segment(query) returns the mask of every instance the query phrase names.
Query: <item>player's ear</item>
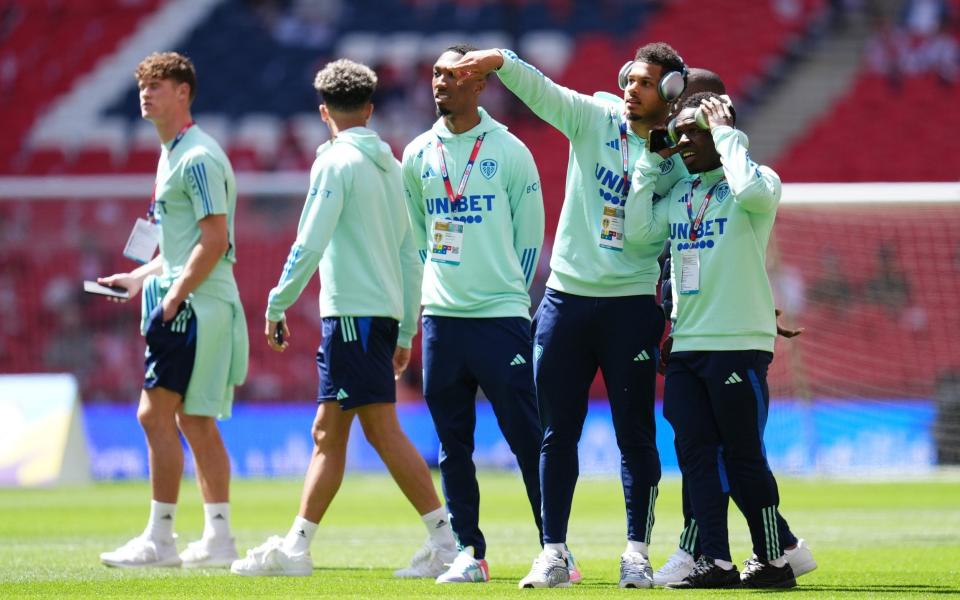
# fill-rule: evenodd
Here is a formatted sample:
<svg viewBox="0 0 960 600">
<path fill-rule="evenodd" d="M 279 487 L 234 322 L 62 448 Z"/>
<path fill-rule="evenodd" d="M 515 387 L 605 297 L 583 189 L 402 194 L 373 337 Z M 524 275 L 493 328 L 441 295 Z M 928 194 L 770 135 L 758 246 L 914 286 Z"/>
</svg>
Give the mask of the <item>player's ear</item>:
<svg viewBox="0 0 960 600">
<path fill-rule="evenodd" d="M 318 108 L 321 116 L 322 121 L 326 123 L 329 121 L 329 112 L 325 104 L 320 104 Z"/>
</svg>

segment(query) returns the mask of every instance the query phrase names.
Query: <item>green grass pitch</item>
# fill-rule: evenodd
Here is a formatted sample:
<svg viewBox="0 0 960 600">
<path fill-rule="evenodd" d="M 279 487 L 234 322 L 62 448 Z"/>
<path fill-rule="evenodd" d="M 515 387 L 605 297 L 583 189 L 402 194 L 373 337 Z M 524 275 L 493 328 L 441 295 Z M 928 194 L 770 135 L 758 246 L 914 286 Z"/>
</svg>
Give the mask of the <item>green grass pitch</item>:
<svg viewBox="0 0 960 600">
<path fill-rule="evenodd" d="M 98 552 L 114 548 L 140 531 L 145 523 L 150 489 L 145 482 L 99 484 L 87 487 L 31 490 L 0 490 L 0 598 L 219 598 L 270 597 L 391 598 L 560 596 L 585 598 L 676 595 L 670 590 L 618 590 L 618 557 L 625 543 L 622 491 L 617 480 L 583 478 L 578 485 L 568 540 L 584 572 L 584 583 L 567 590 L 518 590 L 515 583 L 524 575 L 539 549 L 519 479 L 513 474 L 481 472 L 482 524 L 487 539 L 492 581 L 488 585 L 439 586 L 430 581 L 403 581 L 392 578 L 392 570 L 404 565 L 426 536 L 417 516 L 388 477 L 379 475 L 348 475 L 313 544 L 314 575 L 306 578 L 241 578 L 219 570 L 188 571 L 175 569 L 137 571 L 110 569 L 99 565 Z M 890 482 L 843 482 L 828 480 L 781 479 L 782 510 L 796 533 L 808 540 L 821 567 L 800 580 L 800 587 L 791 596 L 858 598 L 945 597 L 960 593 L 960 480 L 955 476 L 926 481 Z M 235 481 L 233 487 L 233 522 L 241 553 L 272 534 L 284 534 L 296 512 L 300 481 Z M 667 479 L 661 484 L 651 555 L 655 568 L 675 549 L 681 525 L 678 479 Z M 180 548 L 198 536 L 203 526 L 200 502 L 194 483 L 185 481 L 177 517 Z M 735 560 L 742 561 L 749 555 L 749 538 L 742 518 L 731 505 L 731 540 Z M 757 594 L 767 598 L 780 594 L 742 590 L 692 593 L 700 598 Z"/>
</svg>

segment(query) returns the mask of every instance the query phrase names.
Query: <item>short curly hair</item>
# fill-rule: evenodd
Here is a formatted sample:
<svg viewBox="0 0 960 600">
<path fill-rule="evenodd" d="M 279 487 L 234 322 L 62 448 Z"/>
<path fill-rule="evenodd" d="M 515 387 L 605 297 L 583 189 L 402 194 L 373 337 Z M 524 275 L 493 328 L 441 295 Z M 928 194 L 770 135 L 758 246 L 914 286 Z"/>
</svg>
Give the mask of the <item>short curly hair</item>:
<svg viewBox="0 0 960 600">
<path fill-rule="evenodd" d="M 176 52 L 154 52 L 141 61 L 134 72 L 135 79 L 139 82 L 151 80 L 172 80 L 178 84 L 185 83 L 190 87 L 190 101 L 192 102 L 196 96 L 197 82 L 196 70 L 190 59 L 183 55 Z"/>
<path fill-rule="evenodd" d="M 346 59 L 339 59 L 325 65 L 317 74 L 314 81 L 314 86 L 321 102 L 336 110 L 348 112 L 361 108 L 370 101 L 376 89 L 377 83 L 377 77 L 373 70 L 365 65 Z"/>
<path fill-rule="evenodd" d="M 635 57 L 635 61 L 649 64 L 653 64 L 661 66 L 663 72 L 675 71 L 681 72 L 685 69 L 685 64 L 683 60 L 674 48 L 668 44 L 661 42 L 653 42 L 640 47 L 637 51 Z"/>
</svg>

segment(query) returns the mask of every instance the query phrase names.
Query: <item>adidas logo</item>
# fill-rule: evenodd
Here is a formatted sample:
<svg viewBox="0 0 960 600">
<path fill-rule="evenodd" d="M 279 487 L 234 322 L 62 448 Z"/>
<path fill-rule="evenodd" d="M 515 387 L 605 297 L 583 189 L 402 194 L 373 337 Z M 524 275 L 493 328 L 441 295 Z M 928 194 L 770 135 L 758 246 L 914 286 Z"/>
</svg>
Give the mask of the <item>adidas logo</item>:
<svg viewBox="0 0 960 600">
<path fill-rule="evenodd" d="M 224 516 L 223 515 L 218 513 L 214 518 L 213 516 L 213 520 L 225 520 Z"/>
<path fill-rule="evenodd" d="M 156 379 L 157 377 L 155 370 L 156 362 L 149 363 L 149 365 L 145 375 L 146 380 Z"/>
<path fill-rule="evenodd" d="M 423 173 L 421 177 L 423 181 L 424 180 L 437 177 L 437 175 L 431 166 L 428 165 L 426 170 Z"/>
<path fill-rule="evenodd" d="M 348 393 L 342 388 L 338 391 L 336 398 L 338 400 L 342 400 L 350 397 L 349 396 Z"/>
<path fill-rule="evenodd" d="M 742 382 L 742 380 L 740 376 L 735 372 L 733 372 L 727 379 L 724 384 L 733 384 Z"/>
<path fill-rule="evenodd" d="M 297 535 L 303 538 L 306 538 L 305 530 L 301 529 L 299 531 L 298 529 Z"/>
<path fill-rule="evenodd" d="M 526 364 L 527 361 L 519 354 L 517 354 L 513 359 L 510 364 L 512 366 L 517 366 L 521 365 Z"/>
<path fill-rule="evenodd" d="M 161 520 L 171 520 L 173 519 L 172 515 L 168 514 L 167 514 L 162 517 L 161 516 Z"/>
<path fill-rule="evenodd" d="M 437 529 L 441 528 L 447 524 L 447 522 L 446 521 L 441 519 L 436 525 L 435 528 Z"/>
<path fill-rule="evenodd" d="M 635 362 L 639 362 L 649 360 L 650 358 L 649 354 L 644 350 L 643 350 L 632 360 Z"/>
<path fill-rule="evenodd" d="M 612 148 L 617 151 L 620 151 L 620 141 L 619 139 L 615 139 L 606 143 L 606 146 Z"/>
</svg>

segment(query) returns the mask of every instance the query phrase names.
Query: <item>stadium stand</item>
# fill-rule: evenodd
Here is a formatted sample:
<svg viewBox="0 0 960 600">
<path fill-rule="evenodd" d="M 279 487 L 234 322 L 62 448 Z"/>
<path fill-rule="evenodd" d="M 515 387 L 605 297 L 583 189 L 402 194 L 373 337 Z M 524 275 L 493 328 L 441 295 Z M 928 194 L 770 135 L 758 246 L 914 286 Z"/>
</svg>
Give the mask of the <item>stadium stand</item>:
<svg viewBox="0 0 960 600">
<path fill-rule="evenodd" d="M 738 3 L 736 12 L 721 0 L 571 2 L 566 0 L 494 2 L 461 1 L 439 16 L 437 3 L 396 0 L 389 2 L 328 0 L 322 14 L 297 1 L 220 2 L 187 34 L 178 48 L 192 57 L 199 70 L 201 91 L 193 111 L 198 122 L 228 150 L 237 171 L 306 171 L 327 131 L 312 108 L 316 101 L 310 83 L 319 64 L 348 50 L 371 56 L 381 78 L 374 126 L 390 140 L 396 153 L 435 118 L 429 91 L 430 65 L 438 47 L 463 38 L 435 36 L 437 21 L 450 31 L 494 32 L 480 39 L 513 46 L 559 82 L 584 92 L 615 90 L 615 73 L 638 45 L 657 38 L 673 42 L 690 64 L 720 70 L 733 95 L 749 96 L 796 51 L 797 44 L 830 3 L 825 0 Z M 149 189 L 141 199 L 89 201 L 61 199 L 0 203 L 0 308 L 19 316 L 0 325 L 0 372 L 77 370 L 87 400 L 108 400 L 135 396 L 143 344 L 131 331 L 139 308 L 92 302 L 76 293 L 77 272 L 86 278 L 130 267 L 119 255 L 132 220 L 144 211 Z M 837 253 L 840 273 L 853 273 L 851 294 L 842 303 L 811 297 L 817 281 L 804 281 L 806 294 L 790 315 L 815 334 L 782 349 L 793 358 L 773 363 L 777 380 L 796 393 L 828 394 L 858 386 L 861 393 L 908 397 L 921 392 L 950 361 L 946 337 L 952 328 L 929 325 L 930 315 L 950 314 L 950 325 L 959 325 L 945 295 L 918 294 L 943 276 L 921 257 L 932 250 L 913 241 L 941 218 L 924 213 L 909 231 L 876 229 L 864 244 L 850 244 Z M 160 0 L 93 0 L 83 3 L 10 1 L 0 8 L 0 108 L 7 126 L 0 142 L 0 173 L 38 175 L 154 172 L 158 153 L 153 126 L 140 120 L 133 81 L 122 97 L 103 107 L 95 131 L 78 147 L 51 140 L 27 144 L 31 125 L 83 75 L 114 54 L 144 19 L 162 8 Z M 954 104 L 956 86 L 937 74 L 915 73 L 891 89 L 889 76 L 872 73 L 865 62 L 864 72 L 847 95 L 775 164 L 785 181 L 956 180 L 956 170 L 928 157 L 955 155 L 948 132 L 960 123 Z M 246 307 L 252 343 L 251 376 L 241 396 L 261 400 L 311 397 L 317 378 L 303 351 L 320 337 L 316 304 L 307 298 L 290 311 L 290 324 L 299 348 L 296 360 L 270 352 L 260 341 L 265 298 L 285 259 L 300 209 L 300 198 L 253 197 L 242 190 L 237 229 L 240 266 L 236 275 Z M 554 231 L 562 202 L 567 158 L 567 141 L 514 100 L 494 79 L 483 100 L 531 148 L 540 170 L 546 202 L 548 235 Z M 771 250 L 779 254 L 775 275 L 827 273 L 822 251 L 856 224 L 857 212 L 836 211 L 813 217 L 801 211 L 783 210 Z M 898 314 L 863 291 L 877 273 L 880 250 L 903 274 L 906 302 Z M 889 347 L 889 367 L 875 377 L 850 378 L 838 357 L 862 356 L 866 340 Z M 545 262 L 534 286 L 536 302 L 548 271 Z M 907 137 L 925 152 L 902 152 Z M 931 356 L 918 371 L 911 355 Z M 78 367 L 67 364 L 78 352 L 86 359 Z M 852 128 L 858 139 L 856 151 L 849 151 Z M 592 392 L 601 397 L 605 390 L 599 380 Z M 419 378 L 416 355 L 410 381 Z M 50 37 L 51 21 L 63 35 Z M 304 296 L 317 295 L 316 281 Z"/>
</svg>

